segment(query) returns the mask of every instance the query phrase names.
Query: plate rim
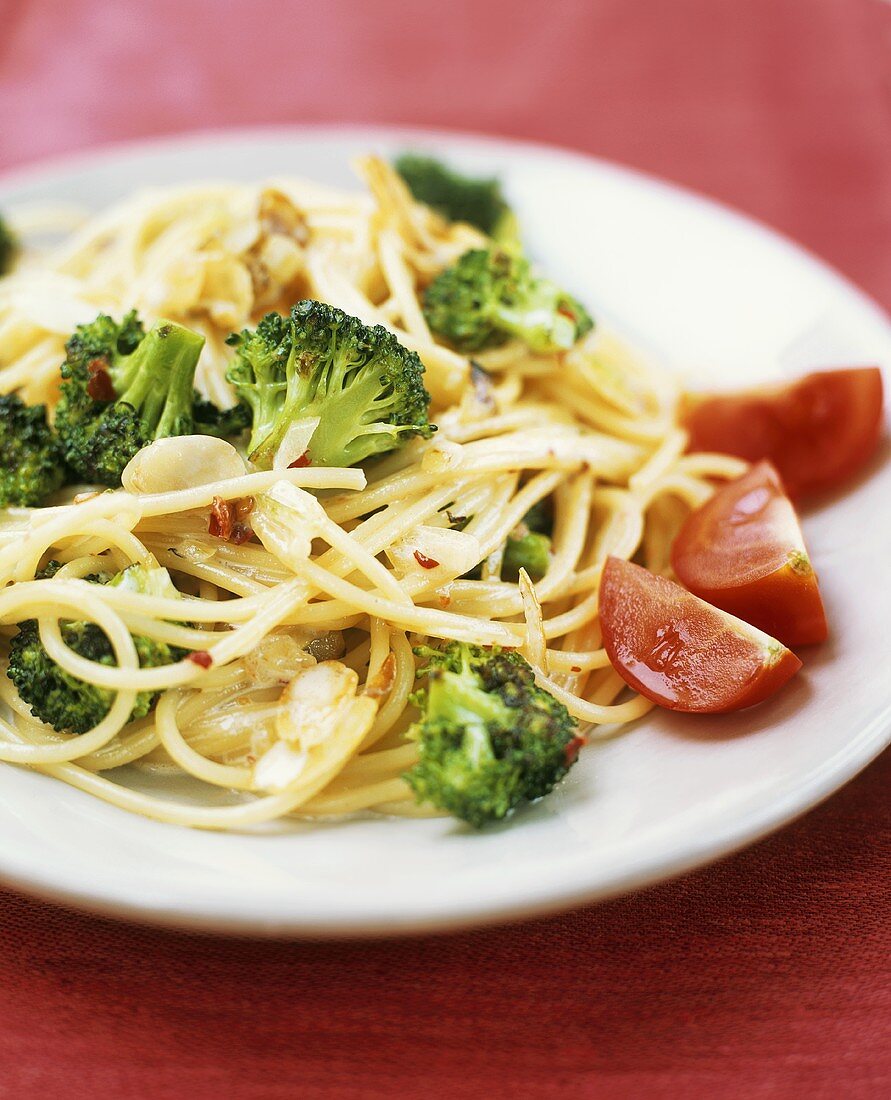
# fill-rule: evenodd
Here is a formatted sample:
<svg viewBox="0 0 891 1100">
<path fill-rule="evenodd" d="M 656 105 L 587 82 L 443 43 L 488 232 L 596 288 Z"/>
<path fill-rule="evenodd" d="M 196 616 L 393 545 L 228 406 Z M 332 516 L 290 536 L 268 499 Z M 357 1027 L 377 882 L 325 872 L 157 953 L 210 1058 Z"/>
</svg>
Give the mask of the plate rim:
<svg viewBox="0 0 891 1100">
<path fill-rule="evenodd" d="M 449 911 L 432 914 L 412 912 L 385 918 L 359 906 L 350 912 L 262 917 L 248 911 L 212 911 L 178 897 L 138 901 L 103 882 L 89 890 L 60 882 L 58 870 L 49 875 L 0 851 L 0 882 L 32 896 L 107 917 L 184 930 L 265 937 L 318 939 L 361 938 L 454 931 L 539 917 L 606 900 L 662 882 L 717 861 L 757 842 L 808 812 L 853 779 L 891 743 L 891 698 L 858 732 L 857 737 L 767 806 L 750 810 L 694 845 L 687 839 L 682 851 L 647 853 L 592 885 L 576 874 L 537 893 L 523 883 L 522 896 L 514 897 L 508 888 L 496 900 L 454 899 Z M 133 154 L 176 153 L 179 148 L 277 139 L 285 141 L 332 140 L 355 143 L 400 141 L 507 149 L 510 153 L 567 160 L 668 193 L 755 233 L 836 284 L 868 317 L 891 337 L 891 318 L 882 306 L 844 274 L 805 247 L 768 224 L 706 194 L 637 168 L 553 143 L 443 127 L 315 123 L 208 128 L 138 139 L 112 142 L 42 158 L 0 171 L 0 195 L 64 174 L 95 169 Z"/>
</svg>

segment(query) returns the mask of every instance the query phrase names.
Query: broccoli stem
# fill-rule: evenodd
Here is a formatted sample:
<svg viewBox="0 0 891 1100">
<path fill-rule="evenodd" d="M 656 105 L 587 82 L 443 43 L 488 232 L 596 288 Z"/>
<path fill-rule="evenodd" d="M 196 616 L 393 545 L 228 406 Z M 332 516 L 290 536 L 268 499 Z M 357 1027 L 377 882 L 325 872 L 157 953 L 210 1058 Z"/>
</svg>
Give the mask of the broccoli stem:
<svg viewBox="0 0 891 1100">
<path fill-rule="evenodd" d="M 137 409 L 148 433 L 161 437 L 178 434 L 178 422 L 191 416 L 194 374 L 204 342 L 203 336 L 169 321 L 159 321 L 149 331 L 133 353 L 109 368 L 113 384 L 119 399 Z"/>
<path fill-rule="evenodd" d="M 296 360 L 296 348 L 291 348 L 285 372 L 287 381 L 279 383 L 271 382 L 260 391 L 253 404 L 253 428 L 250 446 L 252 461 L 262 467 L 270 468 L 289 428 L 294 421 L 311 417 L 314 413 L 305 406 L 311 404 L 311 392 L 309 379 L 300 373 Z M 278 396 L 284 387 L 285 397 L 283 408 L 278 406 Z"/>
<path fill-rule="evenodd" d="M 349 386 L 343 386 L 342 373 L 339 369 L 337 377 L 325 395 L 316 397 L 315 403 L 307 408 L 304 415 L 321 417 L 320 424 L 313 435 L 308 448 L 308 456 L 314 465 L 335 465 L 346 460 L 348 464 L 357 460 L 352 453 L 364 435 L 393 431 L 389 426 L 371 419 L 369 412 L 373 410 L 380 414 L 387 404 L 395 404 L 395 398 L 383 399 L 377 397 L 380 388 L 378 379 L 373 372 L 367 371 L 353 379 Z"/>
</svg>

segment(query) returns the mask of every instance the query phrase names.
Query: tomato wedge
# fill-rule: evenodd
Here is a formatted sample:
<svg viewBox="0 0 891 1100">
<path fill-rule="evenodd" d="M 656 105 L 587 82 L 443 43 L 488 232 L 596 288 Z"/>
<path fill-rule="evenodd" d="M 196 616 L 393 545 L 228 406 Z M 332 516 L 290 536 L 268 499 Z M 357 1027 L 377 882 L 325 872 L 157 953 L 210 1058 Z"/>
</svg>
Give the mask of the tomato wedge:
<svg viewBox="0 0 891 1100">
<path fill-rule="evenodd" d="M 768 461 L 758 463 L 740 478 L 724 486 L 687 518 L 672 547 L 672 565 L 679 580 L 695 595 L 769 633 L 789 647 L 822 642 L 827 638 L 827 624 L 816 576 L 809 559 L 799 522 L 792 503 L 785 494 L 778 473 Z"/>
<path fill-rule="evenodd" d="M 731 712 L 755 705 L 779 690 L 801 666 L 800 660 L 781 643 L 739 619 L 704 602 L 675 583 L 624 560 L 610 557 L 604 567 L 600 590 L 600 616 L 604 647 L 614 668 L 632 688 L 667 709 L 697 713 Z"/>
<path fill-rule="evenodd" d="M 881 371 L 876 367 L 866 367 L 811 373 L 790 384 L 725 394 L 689 395 L 682 405 L 681 418 L 690 435 L 689 451 L 713 451 L 734 455 L 752 462 L 768 458 L 778 470 L 792 499 L 836 487 L 855 473 L 872 456 L 881 434 L 883 390 Z"/>
</svg>

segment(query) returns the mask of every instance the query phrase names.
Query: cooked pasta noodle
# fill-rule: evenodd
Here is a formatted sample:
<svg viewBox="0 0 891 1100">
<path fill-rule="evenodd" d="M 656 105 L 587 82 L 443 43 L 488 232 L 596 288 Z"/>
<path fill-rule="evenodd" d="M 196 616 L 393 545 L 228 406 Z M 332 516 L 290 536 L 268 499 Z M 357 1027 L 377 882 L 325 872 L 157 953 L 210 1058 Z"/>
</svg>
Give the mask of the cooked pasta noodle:
<svg viewBox="0 0 891 1100">
<path fill-rule="evenodd" d="M 26 255 L 15 272 L 0 280 L 0 390 L 54 406 L 67 336 L 102 310 L 116 317 L 135 307 L 148 320 L 164 315 L 206 337 L 196 380 L 206 397 L 229 406 L 227 335 L 303 297 L 331 302 L 368 323 L 382 323 L 422 359 L 437 432 L 362 468 L 316 468 L 252 471 L 192 484 L 174 480 L 162 457 L 146 467 L 153 489 L 131 483 L 116 491 L 60 495 L 51 508 L 9 510 L 0 519 L 0 630 L 8 639 L 23 619 L 36 619 L 44 648 L 65 672 L 118 694 L 106 717 L 87 734 L 59 734 L 36 719 L 5 676 L 0 677 L 0 759 L 46 773 L 124 809 L 170 823 L 214 829 L 243 828 L 291 814 L 314 816 L 368 811 L 425 815 L 402 776 L 419 758 L 410 738 L 416 643 L 452 639 L 519 649 L 535 669 L 537 681 L 566 706 L 588 739 L 610 736 L 650 708 L 611 669 L 601 644 L 597 597 L 601 566 L 610 553 L 668 572 L 667 547 L 685 513 L 712 493 L 713 480 L 738 475 L 743 465 L 726 457 L 684 454 L 686 439 L 675 418 L 676 390 L 670 375 L 641 361 L 616 336 L 599 327 L 565 355 L 534 355 L 517 340 L 477 357 L 485 376 L 466 357 L 434 342 L 419 299 L 430 278 L 485 239 L 468 225 L 449 224 L 413 200 L 388 165 L 368 157 L 357 164 L 368 190 L 355 195 L 288 178 L 257 185 L 214 183 L 145 191 L 83 222 L 55 249 Z M 309 535 L 289 540 L 257 516 L 253 540 L 238 545 L 209 533 L 208 514 L 216 501 L 242 503 L 272 493 L 298 511 Z M 534 504 L 548 498 L 554 506 L 550 567 L 538 582 L 501 580 L 504 542 Z M 337 662 L 336 715 L 325 737 L 318 737 L 288 700 L 298 676 L 321 661 Z M 116 779 L 116 768 L 131 764 L 186 773 L 224 797 L 178 801 L 143 792 Z M 181 595 L 150 595 L 85 579 L 135 562 L 156 562 L 168 569 Z M 66 645 L 59 624 L 75 618 L 98 624 L 113 646 L 116 665 L 91 662 Z M 140 668 L 133 634 L 194 652 L 171 664 Z M 71 211 L 19 212 L 25 230 L 71 228 Z M 138 692 L 162 693 L 152 713 L 129 722 Z M 63 565 L 51 579 L 33 579 L 50 557 Z M 444 518 L 457 503 L 466 522 L 459 531 Z"/>
</svg>

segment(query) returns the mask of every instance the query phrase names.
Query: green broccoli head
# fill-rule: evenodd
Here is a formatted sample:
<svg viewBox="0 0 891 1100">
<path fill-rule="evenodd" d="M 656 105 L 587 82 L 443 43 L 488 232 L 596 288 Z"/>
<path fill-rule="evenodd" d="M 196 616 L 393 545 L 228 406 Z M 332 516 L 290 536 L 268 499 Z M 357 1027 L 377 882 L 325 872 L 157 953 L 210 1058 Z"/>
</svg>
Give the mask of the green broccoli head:
<svg viewBox="0 0 891 1100">
<path fill-rule="evenodd" d="M 400 155 L 394 160 L 394 167 L 405 182 L 416 200 L 431 207 L 449 221 L 469 223 L 505 247 L 518 246 L 518 234 L 516 218 L 505 199 L 498 178 L 474 178 L 456 172 L 437 159 L 424 155 L 407 152 Z"/>
<path fill-rule="evenodd" d="M 471 250 L 439 275 L 427 288 L 424 298 L 424 313 L 432 331 L 462 352 L 473 352 L 500 345 L 512 336 L 524 341 L 533 351 L 544 353 L 568 349 L 593 327 L 593 321 L 583 306 L 555 284 L 535 274 L 524 257 L 495 248 Z"/>
<path fill-rule="evenodd" d="M 423 367 L 416 353 L 408 351 L 382 326 L 369 327 L 335 307 L 307 299 L 296 304 L 287 318 L 271 312 L 255 328 L 229 338 L 237 353 L 227 377 L 252 414 L 252 432 L 249 448 L 251 460 L 262 468 L 270 469 L 287 433 L 316 418 L 317 423 L 306 450 L 305 460 L 318 466 L 352 466 L 374 455 L 394 450 L 415 434 L 428 437 L 434 429 L 428 421 L 429 396 L 422 383 Z"/>
<path fill-rule="evenodd" d="M 115 692 L 80 680 L 63 669 L 49 657 L 40 640 L 38 625 L 34 619 L 19 623 L 19 631 L 11 640 L 7 674 L 34 716 L 60 732 L 82 734 L 93 728 L 107 715 L 114 701 Z M 59 625 L 64 642 L 82 657 L 110 667 L 117 666 L 111 644 L 101 628 L 94 623 L 65 621 Z M 165 568 L 137 564 L 116 575 L 109 583 L 133 590 L 166 596 L 179 595 Z M 144 636 L 134 635 L 133 640 L 141 668 L 170 664 L 182 657 L 182 651 Z M 156 702 L 158 692 L 140 692 L 136 697 L 130 720 L 141 718 L 148 714 Z M 55 568 L 43 576 L 54 576 Z"/>
<path fill-rule="evenodd" d="M 525 569 L 530 578 L 534 581 L 541 579 L 546 573 L 550 564 L 551 536 L 553 523 L 552 516 L 545 501 L 538 501 L 526 514 L 523 519 L 511 533 L 505 543 L 501 572 L 501 580 L 517 582 L 521 568 Z"/>
<path fill-rule="evenodd" d="M 35 580 L 50 579 L 65 565 L 62 561 L 55 559 L 49 559 L 42 568 L 38 569 L 35 575 Z"/>
<path fill-rule="evenodd" d="M 41 505 L 47 496 L 61 487 L 65 479 L 64 459 L 61 443 L 47 421 L 45 405 L 26 406 L 16 394 L 0 395 L 0 507 L 18 506 L 33 507 Z"/>
<path fill-rule="evenodd" d="M 147 334 L 134 310 L 118 324 L 105 314 L 78 329 L 67 344 L 67 356 L 62 368 L 61 396 L 56 411 L 56 424 L 68 466 L 80 479 L 113 487 L 120 486 L 122 472 L 132 457 L 156 438 L 191 434 L 195 429 L 193 410 L 195 370 L 205 338 L 170 321 L 158 321 Z"/>
<path fill-rule="evenodd" d="M 533 581 L 540 580 L 547 572 L 550 561 L 551 540 L 547 535 L 530 531 L 522 532 L 517 530 L 506 540 L 502 564 L 501 580 L 517 582 L 520 569 L 524 569 Z"/>
<path fill-rule="evenodd" d="M 227 438 L 240 435 L 251 427 L 251 411 L 246 405 L 239 403 L 227 409 L 222 409 L 196 392 L 193 403 L 194 429 L 199 434 Z"/>
<path fill-rule="evenodd" d="M 523 518 L 522 524 L 528 531 L 551 535 L 553 530 L 553 505 L 550 497 L 545 497 L 532 505 Z"/>
<path fill-rule="evenodd" d="M 476 827 L 503 818 L 524 801 L 540 798 L 550 792 L 575 761 L 581 741 L 576 735 L 575 724 L 565 707 L 535 683 L 531 666 L 516 652 L 452 642 L 441 650 L 426 648 L 415 651 L 428 661 L 418 674 L 426 676 L 426 685 L 411 697 L 423 713 L 408 733 L 419 745 L 420 761 L 404 776 L 419 801 L 429 802 Z"/>
<path fill-rule="evenodd" d="M 125 590 L 162 598 L 179 598 L 180 594 L 173 582 L 167 569 L 153 563 L 143 563 L 137 562 L 111 577 L 108 582 L 111 587 L 118 587 Z"/>
<path fill-rule="evenodd" d="M 18 251 L 18 241 L 7 223 L 1 215 L 0 218 L 0 277 L 9 270 Z"/>
</svg>

